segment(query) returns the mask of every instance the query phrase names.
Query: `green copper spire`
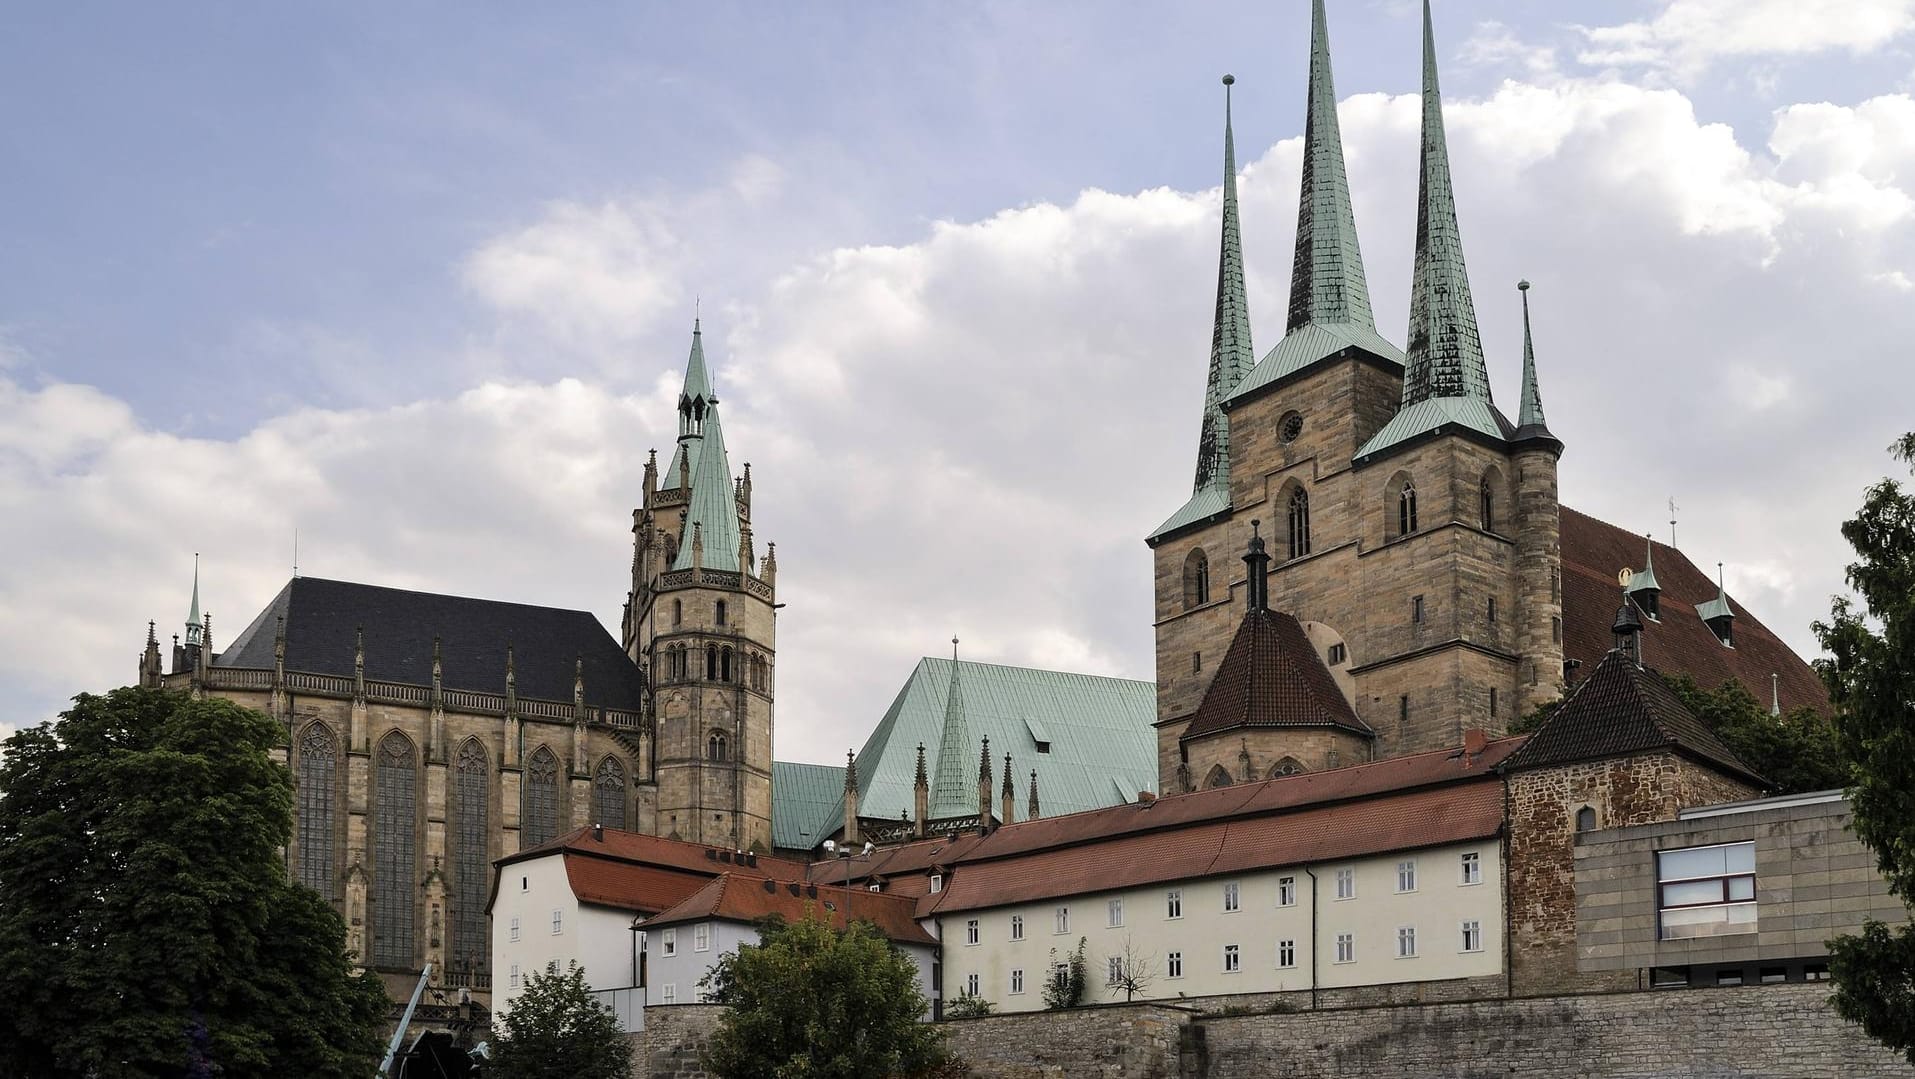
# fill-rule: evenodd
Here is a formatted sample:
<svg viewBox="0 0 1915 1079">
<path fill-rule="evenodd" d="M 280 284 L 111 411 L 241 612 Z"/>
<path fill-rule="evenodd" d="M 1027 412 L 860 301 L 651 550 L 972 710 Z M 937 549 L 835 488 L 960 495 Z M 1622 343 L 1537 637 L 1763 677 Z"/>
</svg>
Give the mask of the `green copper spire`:
<svg viewBox="0 0 1915 1079">
<path fill-rule="evenodd" d="M 681 412 L 692 402 L 702 400 L 708 403 L 716 400 L 711 384 L 703 351 L 701 320 L 695 317 L 693 339 L 687 365 L 685 382 L 681 397 Z"/>
<path fill-rule="evenodd" d="M 681 419 L 678 445 L 664 474 L 660 478 L 660 489 L 676 489 L 683 485 L 686 476 L 696 471 L 705 413 L 708 407 L 716 402 L 703 350 L 700 320 L 695 317 L 693 337 L 683 387 L 678 405 Z"/>
<path fill-rule="evenodd" d="M 202 644 L 203 624 L 199 593 L 199 572 L 198 561 L 199 555 L 195 553 L 195 557 L 191 602 L 186 624 L 185 643 L 188 647 Z"/>
<path fill-rule="evenodd" d="M 960 666 L 957 656 L 958 639 L 954 636 L 951 679 L 949 685 L 938 756 L 935 764 L 936 776 L 928 815 L 930 819 L 969 815 L 977 809 L 977 787 L 975 779 L 967 774 L 970 734 L 965 716 L 960 679 Z"/>
<path fill-rule="evenodd" d="M 1405 408 L 1431 398 L 1471 398 L 1490 403 L 1492 397 L 1465 265 L 1456 211 L 1444 128 L 1429 0 L 1423 0 L 1423 118 L 1418 217 L 1407 351 L 1408 360 L 1402 401 Z"/>
<path fill-rule="evenodd" d="M 1308 323 L 1353 323 L 1374 330 L 1374 322 L 1353 214 L 1340 135 L 1323 0 L 1314 0 L 1301 191 L 1286 332 L 1291 334 Z"/>
<path fill-rule="evenodd" d="M 703 411 L 702 434 L 692 473 L 693 480 L 687 508 L 687 517 L 673 569 L 679 570 L 693 568 L 694 538 L 698 539 L 703 568 L 737 573 L 740 542 L 738 507 L 717 407 L 714 402 Z"/>
<path fill-rule="evenodd" d="M 1215 487 L 1227 492 L 1229 476 L 1228 421 L 1220 405 L 1254 364 L 1245 290 L 1229 88 L 1234 84 L 1234 76 L 1225 75 L 1222 80 L 1226 90 L 1225 154 L 1219 272 L 1204 412 L 1193 492 Z"/>
<path fill-rule="evenodd" d="M 1523 344 L 1524 366 L 1520 409 L 1517 424 L 1521 434 L 1547 434 L 1548 430 L 1540 397 L 1527 293 L 1531 286 L 1526 279 L 1517 284 L 1522 297 L 1523 317 Z"/>
</svg>

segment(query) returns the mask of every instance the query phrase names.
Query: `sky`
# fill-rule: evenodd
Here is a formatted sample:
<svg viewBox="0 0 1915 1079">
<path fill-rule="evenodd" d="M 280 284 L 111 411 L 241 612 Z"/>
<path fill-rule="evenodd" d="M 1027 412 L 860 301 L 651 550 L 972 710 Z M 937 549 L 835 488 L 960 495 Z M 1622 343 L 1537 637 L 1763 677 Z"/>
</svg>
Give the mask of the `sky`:
<svg viewBox="0 0 1915 1079">
<path fill-rule="evenodd" d="M 647 449 L 669 449 L 693 314 L 701 314 L 735 465 L 753 463 L 755 537 L 779 544 L 777 757 L 830 763 L 863 741 L 917 661 L 961 636 L 966 659 L 1151 678 L 1150 531 L 1189 495 L 1215 291 L 1224 72 L 1232 73 L 1251 321 L 1259 355 L 1280 337 L 1294 223 L 1310 16 L 1306 3 L 1084 3 L 507 5 L 46 5 L 14 11 L 0 40 L 0 374 L 0 728 L 41 722 L 73 695 L 132 681 L 147 622 L 180 633 L 197 551 L 216 645 L 229 641 L 292 574 L 295 531 L 302 574 L 590 610 L 614 628 L 629 584 L 630 525 Z M 1512 412 L 1521 368 L 1517 279 L 1530 279 L 1543 399 L 1560 438 L 1563 502 L 1666 540 L 1673 497 L 1679 544 L 1698 565 L 1724 561 L 1729 592 L 1806 655 L 1850 554 L 1837 532 L 1915 418 L 1915 0 L 1622 0 L 1574 4 L 1436 0 L 1435 18 L 1459 215 L 1495 392 Z M 1353 199 L 1380 330 L 1402 342 L 1415 220 L 1420 12 L 1406 0 L 1329 0 L 1331 41 Z"/>
</svg>

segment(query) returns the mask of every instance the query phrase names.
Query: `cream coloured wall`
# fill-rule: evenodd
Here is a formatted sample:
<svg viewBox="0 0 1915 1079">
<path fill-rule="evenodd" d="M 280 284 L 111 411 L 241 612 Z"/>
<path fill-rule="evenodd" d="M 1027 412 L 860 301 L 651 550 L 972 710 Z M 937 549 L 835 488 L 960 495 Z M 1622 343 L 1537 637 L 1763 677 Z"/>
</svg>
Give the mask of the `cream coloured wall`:
<svg viewBox="0 0 1915 1079">
<path fill-rule="evenodd" d="M 966 993 L 970 976 L 977 975 L 980 994 L 1004 1011 L 1041 1010 L 1043 980 L 1052 961 L 1064 959 L 1083 937 L 1090 984 L 1086 1002 L 1122 1001 L 1124 992 L 1107 986 L 1108 961 L 1129 951 L 1137 966 L 1152 969 L 1151 982 L 1136 995 L 1139 1000 L 1304 990 L 1312 988 L 1312 955 L 1317 956 L 1316 985 L 1322 988 L 1488 976 L 1502 971 L 1502 872 L 1495 840 L 1373 857 L 1265 870 L 1230 876 L 1186 880 L 975 911 L 940 914 L 937 921 L 943 945 L 943 996 L 947 1003 Z M 1397 863 L 1414 860 L 1417 886 L 1410 892 L 1396 892 Z M 1473 919 L 1482 931 L 1479 951 L 1461 951 L 1461 924 Z M 1397 929 L 1416 928 L 1416 955 L 1396 958 Z M 1480 884 L 1461 884 L 1461 855 L 1478 855 Z M 1352 899 L 1336 900 L 1336 873 L 1351 870 L 1357 891 Z M 1354 959 L 1336 962 L 1336 938 L 1341 932 L 1354 934 Z M 1279 904 L 1280 882 L 1287 877 L 1295 882 L 1294 903 Z M 1316 873 L 1317 924 L 1313 939 L 1311 920 L 1311 872 Z M 1293 963 L 1279 966 L 1279 944 L 1294 941 Z M 1229 884 L 1237 885 L 1238 910 L 1226 911 L 1224 898 Z M 1122 900 L 1121 925 L 1110 925 L 1109 901 Z M 1180 892 L 1181 917 L 1170 917 L 1167 896 Z M 1069 929 L 1059 933 L 1056 920 L 1058 907 L 1069 909 Z M 1237 947 L 1238 969 L 1225 970 L 1226 947 Z M 1023 917 L 1023 940 L 1012 940 L 1012 918 Z M 968 944 L 968 921 L 978 921 L 979 944 Z M 1182 976 L 1170 975 L 1171 954 L 1182 956 Z M 1023 971 L 1023 992 L 1012 992 L 1012 974 Z"/>
<path fill-rule="evenodd" d="M 525 978 L 555 962 L 562 971 L 571 960 L 584 967 L 588 985 L 595 990 L 632 986 L 632 913 L 580 903 L 572 893 L 561 853 L 553 854 L 503 866 L 492 913 L 493 1010 L 502 1015 L 521 990 Z M 518 941 L 511 938 L 514 918 L 519 922 Z M 553 931 L 553 911 L 559 912 L 558 932 Z"/>
</svg>

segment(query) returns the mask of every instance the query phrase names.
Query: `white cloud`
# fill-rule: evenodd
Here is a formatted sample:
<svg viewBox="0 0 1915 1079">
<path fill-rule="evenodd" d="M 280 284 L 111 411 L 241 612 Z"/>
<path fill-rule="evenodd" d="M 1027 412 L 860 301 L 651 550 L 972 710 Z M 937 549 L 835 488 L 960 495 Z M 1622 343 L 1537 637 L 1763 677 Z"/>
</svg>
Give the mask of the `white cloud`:
<svg viewBox="0 0 1915 1079">
<path fill-rule="evenodd" d="M 1693 77 L 1721 59 L 1800 56 L 1833 51 L 1862 54 L 1875 52 L 1915 28 L 1915 0 L 1669 0 L 1655 17 L 1611 26 L 1579 27 L 1588 44 L 1577 59 L 1589 65 L 1667 69 L 1681 77 Z"/>
<path fill-rule="evenodd" d="M 749 217 L 691 246 L 676 237 L 711 195 L 558 206 L 479 249 L 465 267 L 474 291 L 525 337 L 631 369 L 641 394 L 618 395 L 598 380 L 490 381 L 462 394 L 376 410 L 293 409 L 230 440 L 187 439 L 143 425 L 114 394 L 83 386 L 0 381 L 0 544 L 13 554 L 0 599 L 15 722 L 35 721 L 71 692 L 130 679 L 146 618 L 181 619 L 192 550 L 204 551 L 217 639 L 227 639 L 283 582 L 295 522 L 306 573 L 592 609 L 613 625 L 627 584 L 629 516 L 646 450 L 672 438 L 671 397 L 686 341 L 674 326 L 668 350 L 629 348 L 634 328 L 684 304 L 686 266 L 730 267 L 731 299 L 705 321 L 735 464 L 754 462 L 756 538 L 780 544 L 780 757 L 824 761 L 863 739 L 919 655 L 941 653 L 956 632 L 968 657 L 1151 677 L 1150 560 L 1140 538 L 1188 493 L 1214 284 L 1217 192 L 1100 192 L 930 227 L 905 244 L 845 244 L 771 265 L 723 262 L 763 220 Z M 1460 209 L 1493 376 L 1509 400 L 1518 364 L 1514 280 L 1529 276 L 1550 422 L 1565 439 L 1564 501 L 1635 529 L 1660 522 L 1669 492 L 1683 502 L 1682 544 L 1699 564 L 1727 559 L 1743 600 L 1800 647 L 1845 558 L 1834 527 L 1888 463 L 1879 450 L 1905 426 L 1910 373 L 1885 362 L 1915 330 L 1895 280 L 1914 254 L 1893 200 L 1906 194 L 1897 100 L 1783 110 L 1762 154 L 1727 126 L 1701 123 L 1684 95 L 1611 81 L 1510 83 L 1450 113 Z M 1401 339 L 1414 211 L 1417 99 L 1364 94 L 1345 103 L 1342 118 L 1369 276 L 1385 334 Z M 1290 139 L 1249 164 L 1242 184 L 1253 320 L 1262 349 L 1274 344 L 1288 262 L 1300 147 Z M 718 184 L 763 191 L 774 214 L 797 198 L 759 164 L 745 163 Z"/>
</svg>

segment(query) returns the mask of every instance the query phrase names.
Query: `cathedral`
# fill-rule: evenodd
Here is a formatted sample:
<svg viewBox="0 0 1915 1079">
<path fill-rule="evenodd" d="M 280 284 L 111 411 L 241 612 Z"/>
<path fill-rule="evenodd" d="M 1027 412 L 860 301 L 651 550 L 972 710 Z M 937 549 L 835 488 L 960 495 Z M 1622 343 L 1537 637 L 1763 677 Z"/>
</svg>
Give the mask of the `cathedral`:
<svg viewBox="0 0 1915 1079">
<path fill-rule="evenodd" d="M 195 584 L 185 629 L 166 656 L 149 622 L 139 684 L 233 699 L 282 722 L 297 796 L 288 868 L 345 915 L 351 947 L 403 998 L 426 963 L 440 987 L 490 991 L 488 906 L 496 862 L 593 823 L 728 850 L 811 855 L 827 837 L 895 839 L 987 829 L 1014 819 L 1119 806 L 1149 792 L 1180 793 L 1461 745 L 1468 729 L 1501 734 L 1513 720 L 1556 699 L 1607 652 L 1619 578 L 1645 619 L 1640 648 L 1661 667 L 1711 686 L 1736 678 L 1779 710 L 1828 704 L 1809 667 L 1678 550 L 1559 505 L 1556 464 L 1566 445 L 1546 422 L 1526 284 L 1519 285 L 1525 349 L 1514 421 L 1493 399 L 1452 191 L 1435 59 L 1425 12 L 1423 125 L 1410 323 L 1402 348 L 1376 328 L 1341 147 L 1323 1 L 1313 6 L 1299 221 L 1283 336 L 1259 359 L 1252 346 L 1226 79 L 1221 238 L 1215 311 L 1191 496 L 1147 537 L 1155 576 L 1156 683 L 934 659 L 921 663 L 849 768 L 773 763 L 777 558 L 753 539 L 751 465 L 733 470 L 700 326 L 694 322 L 672 452 L 646 462 L 618 636 L 587 613 L 296 576 L 221 650 Z"/>
</svg>

